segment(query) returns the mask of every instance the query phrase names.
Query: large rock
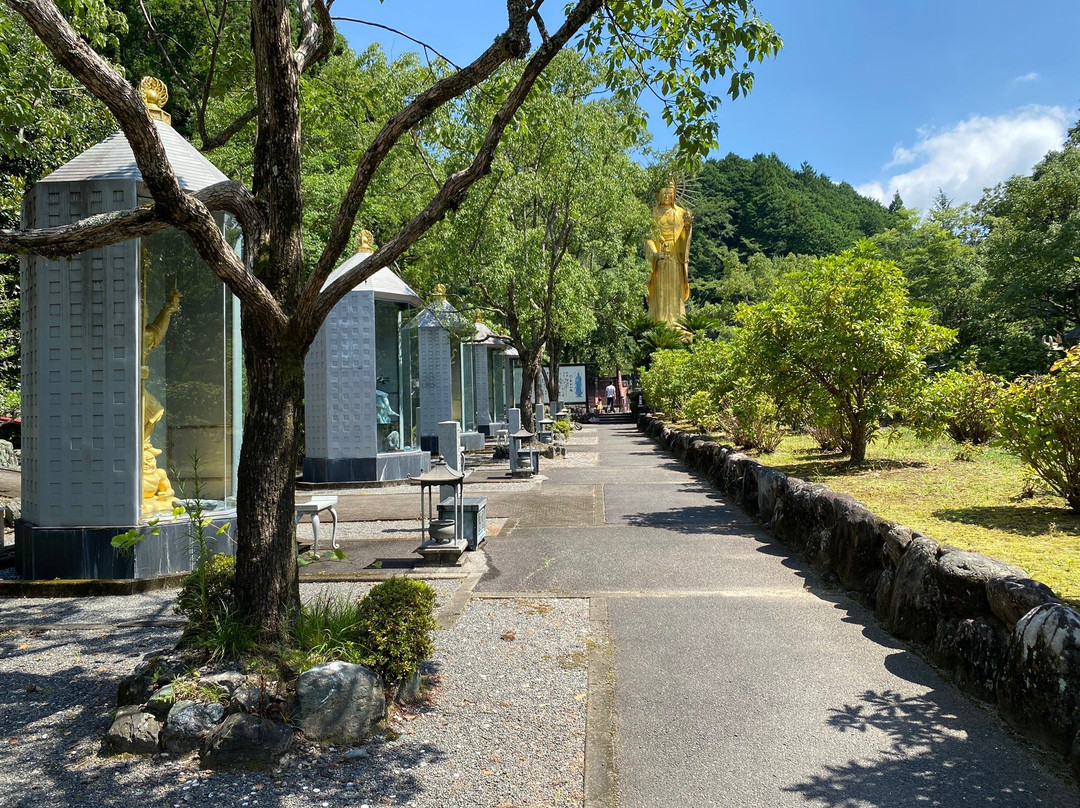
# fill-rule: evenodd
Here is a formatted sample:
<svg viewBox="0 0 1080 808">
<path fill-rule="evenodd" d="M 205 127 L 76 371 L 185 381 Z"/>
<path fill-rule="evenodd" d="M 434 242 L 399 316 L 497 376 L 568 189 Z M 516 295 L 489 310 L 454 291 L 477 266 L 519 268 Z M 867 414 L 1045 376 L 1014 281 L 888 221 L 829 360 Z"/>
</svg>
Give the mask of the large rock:
<svg viewBox="0 0 1080 808">
<path fill-rule="evenodd" d="M 6 440 L 0 440 L 0 467 L 7 469 L 19 469 L 19 458 L 11 442 Z"/>
<path fill-rule="evenodd" d="M 171 683 L 162 687 L 151 696 L 146 702 L 143 709 L 152 714 L 161 721 L 165 721 L 175 701 L 174 690 L 173 684 Z"/>
<path fill-rule="evenodd" d="M 129 705 L 119 708 L 106 735 L 106 749 L 113 754 L 129 753 L 134 754 L 151 754 L 160 751 L 159 741 L 163 724 L 153 715 L 139 710 L 139 706 Z"/>
<path fill-rule="evenodd" d="M 368 737 L 386 714 L 384 690 L 380 678 L 364 666 L 338 661 L 316 667 L 302 673 L 297 684 L 297 725 L 310 740 L 344 743 L 358 743 Z"/>
<path fill-rule="evenodd" d="M 880 622 L 886 623 L 888 618 L 889 606 L 891 598 L 894 575 L 894 571 L 889 568 L 885 568 L 880 574 L 875 587 L 874 599 L 875 605 L 875 615 Z"/>
<path fill-rule="evenodd" d="M 176 701 L 170 710 L 161 736 L 165 749 L 176 754 L 183 754 L 197 750 L 201 747 L 204 740 L 225 717 L 225 707 L 219 703 L 199 703 L 186 700 Z"/>
<path fill-rule="evenodd" d="M 934 569 L 937 564 L 938 543 L 928 538 L 917 538 L 910 542 L 893 577 L 891 592 L 886 619 L 889 631 L 897 637 L 927 643 L 933 639 L 940 614 L 940 594 L 938 590 Z"/>
<path fill-rule="evenodd" d="M 884 566 L 882 552 L 883 540 L 889 524 L 850 497 L 838 495 L 834 502 L 836 521 L 829 533 L 824 550 L 825 560 L 829 568 L 836 573 L 844 587 L 866 596 L 872 596 Z"/>
<path fill-rule="evenodd" d="M 723 490 L 740 504 L 743 493 L 743 478 L 746 466 L 751 459 L 742 453 L 731 452 L 724 458 L 721 482 Z"/>
<path fill-rule="evenodd" d="M 119 706 L 143 704 L 163 685 L 167 684 L 185 673 L 190 666 L 188 661 L 173 651 L 163 650 L 146 654 L 142 662 L 138 664 L 132 673 L 122 679 L 118 686 L 117 702 Z"/>
<path fill-rule="evenodd" d="M 1045 604 L 1057 604 L 1061 602 L 1051 588 L 1024 575 L 1019 576 L 1008 575 L 992 578 L 986 582 L 986 594 L 990 607 L 995 615 L 1011 630 L 1026 613 Z"/>
<path fill-rule="evenodd" d="M 788 494 L 790 488 L 787 475 L 774 469 L 759 464 L 755 469 L 757 476 L 757 508 L 758 516 L 768 527 L 772 527 L 772 523 L 776 514 L 778 505 Z"/>
<path fill-rule="evenodd" d="M 894 568 L 898 567 L 905 551 L 913 539 L 922 536 L 903 525 L 892 525 L 886 533 L 884 541 L 884 552 Z"/>
<path fill-rule="evenodd" d="M 1024 577 L 1026 573 L 1018 568 L 980 554 L 959 550 L 951 550 L 941 554 L 934 569 L 941 598 L 941 605 L 944 615 L 953 618 L 972 618 L 988 616 L 992 613 L 987 596 L 987 585 L 990 580 L 1000 577 Z"/>
<path fill-rule="evenodd" d="M 262 768 L 276 764 L 292 743 L 293 729 L 280 722 L 244 713 L 238 713 L 229 716 L 208 735 L 200 757 L 201 765 L 208 768 Z"/>
<path fill-rule="evenodd" d="M 16 498 L 4 502 L 4 512 L 3 519 L 5 527 L 14 527 L 17 520 L 21 519 L 21 499 Z"/>
<path fill-rule="evenodd" d="M 778 498 L 773 507 L 772 531 L 779 540 L 797 552 L 803 553 L 808 546 L 817 542 L 817 537 L 823 528 L 821 501 L 829 490 L 825 486 L 807 482 L 799 478 L 788 477 L 786 494 Z"/>
<path fill-rule="evenodd" d="M 932 652 L 933 658 L 942 667 L 950 671 L 960 687 L 987 701 L 993 702 L 1009 636 L 997 626 L 983 620 L 939 620 Z"/>
<path fill-rule="evenodd" d="M 1011 635 L 998 687 L 998 702 L 1002 712 L 1008 721 L 1037 740 L 1067 756 L 1071 753 L 1080 725 L 1080 614 L 1060 604 L 1046 604 L 1033 609 L 1018 621 Z"/>
</svg>

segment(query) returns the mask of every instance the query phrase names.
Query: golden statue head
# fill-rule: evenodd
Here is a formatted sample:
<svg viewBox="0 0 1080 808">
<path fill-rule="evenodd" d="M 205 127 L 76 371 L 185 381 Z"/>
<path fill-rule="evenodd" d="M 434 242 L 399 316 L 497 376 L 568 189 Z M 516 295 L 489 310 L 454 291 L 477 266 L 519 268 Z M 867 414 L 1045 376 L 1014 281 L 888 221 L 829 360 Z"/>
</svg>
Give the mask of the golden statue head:
<svg viewBox="0 0 1080 808">
<path fill-rule="evenodd" d="M 440 284 L 435 285 L 434 293 L 436 300 L 445 301 L 446 299 L 446 288 L 445 284 Z"/>
<path fill-rule="evenodd" d="M 361 229 L 358 234 L 356 252 L 359 253 L 363 252 L 372 253 L 375 251 L 375 246 L 372 233 L 365 229 Z"/>
<path fill-rule="evenodd" d="M 138 88 L 151 118 L 171 125 L 171 116 L 161 108 L 168 102 L 168 93 L 166 85 L 157 78 L 146 76 L 140 80 Z"/>
<path fill-rule="evenodd" d="M 670 179 L 657 193 L 656 197 L 659 204 L 666 206 L 674 206 L 676 199 L 677 189 L 674 179 Z"/>
</svg>

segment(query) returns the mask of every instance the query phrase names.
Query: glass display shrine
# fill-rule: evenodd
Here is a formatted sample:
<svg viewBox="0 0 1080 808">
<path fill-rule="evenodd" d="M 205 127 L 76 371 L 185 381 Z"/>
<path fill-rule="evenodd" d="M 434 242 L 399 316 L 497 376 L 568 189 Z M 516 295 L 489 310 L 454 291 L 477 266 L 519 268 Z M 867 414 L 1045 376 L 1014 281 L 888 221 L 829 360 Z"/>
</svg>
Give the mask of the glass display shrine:
<svg viewBox="0 0 1080 808">
<path fill-rule="evenodd" d="M 316 484 L 358 481 L 395 480 L 420 475 L 430 468 L 431 454 L 418 446 L 418 430 L 423 390 L 419 374 L 420 338 L 414 313 L 423 301 L 391 270 L 384 267 L 346 294 L 334 307 L 309 350 L 305 364 L 305 429 L 306 449 L 303 464 L 303 481 Z M 374 251 L 370 233 L 362 231 L 357 252 L 334 271 L 326 282 L 328 286 Z"/>
<path fill-rule="evenodd" d="M 188 518 L 172 516 L 174 507 L 195 496 L 196 467 L 204 510 L 216 527 L 235 523 L 236 472 L 242 429 L 242 359 L 238 301 L 203 262 L 185 234 L 171 229 L 65 258 L 22 257 L 22 517 L 16 525 L 16 569 L 25 579 L 148 578 L 189 571 L 194 555 Z M 65 225 L 95 214 L 132 208 L 150 201 L 126 138 L 118 132 L 36 183 L 23 200 L 22 223 L 26 228 Z M 228 179 L 172 129 L 159 105 L 167 97 L 163 86 L 144 79 L 141 87 L 171 163 L 182 188 L 191 191 Z M 146 538 L 124 553 L 111 546 L 113 537 L 134 527 L 144 530 Z M 231 553 L 229 536 L 208 528 L 213 550 Z M 237 246 L 240 236 L 234 222 L 221 215 L 218 225 Z"/>
<path fill-rule="evenodd" d="M 474 367 L 470 350 L 463 352 L 462 334 L 467 335 L 470 326 L 466 319 L 446 300 L 444 287 L 438 286 L 434 301 L 416 316 L 416 327 L 418 331 L 420 384 L 424 396 L 419 411 L 420 448 L 438 454 L 438 423 L 445 421 L 457 421 L 467 432 L 463 412 L 470 412 L 470 420 L 475 421 L 474 409 L 475 393 L 473 386 Z M 463 361 L 463 353 L 469 353 L 469 362 Z M 464 365 L 468 367 L 468 379 L 466 384 Z M 466 408 L 466 390 L 469 399 Z"/>
<path fill-rule="evenodd" d="M 463 351 L 472 361 L 466 363 L 471 371 L 474 393 L 472 398 L 474 417 L 466 429 L 473 429 L 485 435 L 495 436 L 499 429 L 506 429 L 507 389 L 507 367 L 506 344 L 484 324 L 478 321 L 475 325 L 475 333 L 471 342 L 463 344 Z"/>
</svg>

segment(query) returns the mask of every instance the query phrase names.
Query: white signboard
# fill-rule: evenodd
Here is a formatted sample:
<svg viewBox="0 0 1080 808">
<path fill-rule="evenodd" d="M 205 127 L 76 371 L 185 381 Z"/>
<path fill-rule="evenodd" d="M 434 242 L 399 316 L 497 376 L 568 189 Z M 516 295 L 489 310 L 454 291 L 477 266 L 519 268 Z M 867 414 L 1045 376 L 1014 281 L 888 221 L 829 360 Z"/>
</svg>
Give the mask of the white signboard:
<svg viewBox="0 0 1080 808">
<path fill-rule="evenodd" d="M 561 366 L 559 372 L 559 400 L 561 404 L 586 404 L 586 368 L 582 365 L 571 365 L 569 366 Z"/>
</svg>

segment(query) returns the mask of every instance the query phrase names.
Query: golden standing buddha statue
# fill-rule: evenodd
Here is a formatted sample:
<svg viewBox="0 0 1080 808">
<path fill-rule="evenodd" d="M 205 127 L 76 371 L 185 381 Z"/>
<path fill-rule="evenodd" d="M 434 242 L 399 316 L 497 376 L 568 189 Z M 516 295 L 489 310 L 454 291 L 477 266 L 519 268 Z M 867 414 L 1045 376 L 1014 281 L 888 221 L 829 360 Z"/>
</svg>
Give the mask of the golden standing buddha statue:
<svg viewBox="0 0 1080 808">
<path fill-rule="evenodd" d="M 645 240 L 645 254 L 651 265 L 651 274 L 648 283 L 648 314 L 651 319 L 672 324 L 685 314 L 685 302 L 689 297 L 688 268 L 689 249 L 692 230 L 692 213 L 675 203 L 676 188 L 673 180 L 657 193 L 657 204 L 653 210 L 655 229 L 654 239 Z"/>
</svg>

